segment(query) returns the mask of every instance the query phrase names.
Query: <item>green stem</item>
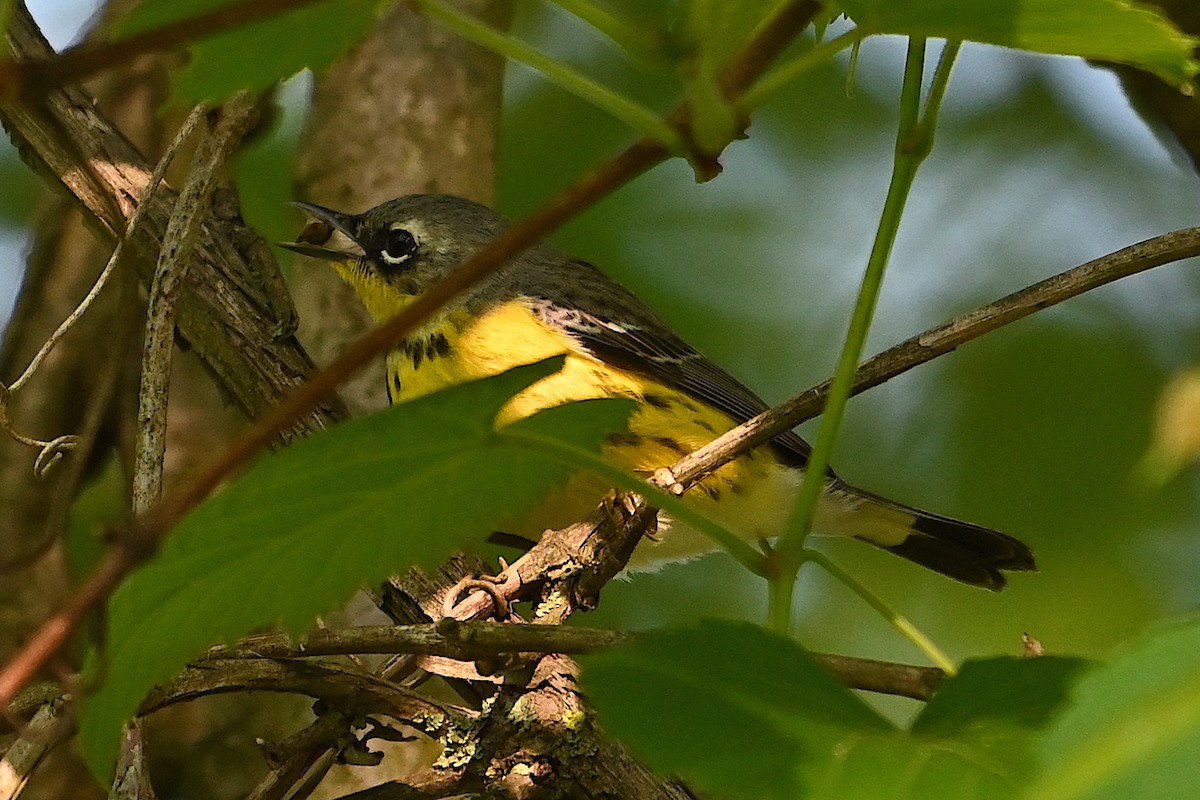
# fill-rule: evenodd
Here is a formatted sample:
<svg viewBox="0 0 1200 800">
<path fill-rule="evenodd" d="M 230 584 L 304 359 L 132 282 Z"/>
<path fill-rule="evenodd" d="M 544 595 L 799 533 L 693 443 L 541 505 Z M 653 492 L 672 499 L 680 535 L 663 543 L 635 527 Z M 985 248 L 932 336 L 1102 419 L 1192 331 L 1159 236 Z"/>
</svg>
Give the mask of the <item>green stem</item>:
<svg viewBox="0 0 1200 800">
<path fill-rule="evenodd" d="M 641 62 L 661 62 L 664 57 L 663 42 L 657 31 L 635 25 L 588 0 L 552 0 L 555 4 L 597 30 L 619 46 L 632 58 Z"/>
<path fill-rule="evenodd" d="M 760 106 L 771 96 L 804 73 L 829 61 L 837 53 L 860 42 L 862 33 L 857 29 L 853 29 L 833 39 L 819 43 L 764 75 L 746 92 L 738 106 L 744 111 L 750 111 Z"/>
<path fill-rule="evenodd" d="M 589 450 L 556 440 L 506 429 L 500 431 L 500 435 L 517 444 L 528 446 L 537 451 L 571 467 L 586 469 L 622 488 L 640 494 L 653 506 L 667 512 L 671 517 L 705 535 L 749 570 L 758 575 L 764 575 L 764 555 L 731 531 L 700 513 L 679 498 L 612 464 Z"/>
<path fill-rule="evenodd" d="M 908 639 L 938 667 L 949 676 L 954 676 L 957 672 L 957 666 L 936 644 L 904 616 L 893 610 L 881 599 L 870 591 L 852 576 L 821 553 L 806 549 L 802 554 L 805 562 L 812 562 L 820 566 L 841 583 L 849 588 L 883 617 Z"/>
<path fill-rule="evenodd" d="M 789 630 L 794 584 L 805 559 L 804 543 L 809 532 L 824 488 L 828 466 L 852 388 L 854 376 L 872 320 L 889 255 L 895 240 L 903 210 L 917 170 L 929 152 L 938 113 L 958 45 L 948 45 L 938 66 L 932 90 L 923 115 L 921 108 L 921 89 L 925 58 L 925 40 L 910 39 L 901 96 L 900 114 L 893 164 L 893 171 L 883 209 L 844 345 L 832 381 L 819 432 L 807 465 L 788 528 L 773 554 L 771 581 L 781 584 L 770 592 L 769 622 L 774 630 L 785 633 Z"/>
<path fill-rule="evenodd" d="M 547 56 L 511 35 L 495 29 L 439 0 L 413 0 L 420 11 L 441 22 L 464 38 L 514 61 L 523 63 L 540 72 L 562 88 L 605 111 L 656 142 L 672 153 L 683 152 L 684 146 L 679 134 L 654 111 L 608 88 L 561 62 Z"/>
</svg>

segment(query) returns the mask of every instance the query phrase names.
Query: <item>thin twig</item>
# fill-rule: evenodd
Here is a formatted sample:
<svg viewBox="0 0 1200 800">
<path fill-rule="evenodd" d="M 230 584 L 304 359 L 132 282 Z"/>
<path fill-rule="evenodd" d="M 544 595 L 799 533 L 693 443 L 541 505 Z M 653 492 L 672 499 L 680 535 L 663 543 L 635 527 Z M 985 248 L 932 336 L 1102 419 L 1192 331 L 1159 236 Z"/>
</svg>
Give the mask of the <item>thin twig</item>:
<svg viewBox="0 0 1200 800">
<path fill-rule="evenodd" d="M 244 638 L 235 645 L 212 648 L 197 664 L 201 665 L 210 660 L 292 659 L 352 654 L 417 654 L 436 655 L 457 660 L 472 661 L 509 653 L 556 653 L 570 655 L 595 653 L 634 642 L 640 634 L 626 631 L 523 623 L 461 622 L 445 619 L 433 624 L 355 627 L 338 631 L 317 631 L 297 641 L 284 634 L 262 634 Z M 814 653 L 813 657 L 840 680 L 853 688 L 926 700 L 947 676 L 941 669 L 838 655 Z"/>
<path fill-rule="evenodd" d="M 327 662 L 271 659 L 228 659 L 203 662 L 189 667 L 169 683 L 157 686 L 143 702 L 138 714 L 142 716 L 167 706 L 212 695 L 237 691 L 269 691 L 300 694 L 323 700 L 329 705 L 353 716 L 380 713 L 410 723 L 432 737 L 444 732 L 456 719 L 467 719 L 474 714 L 466 709 L 444 707 L 368 671 Z"/>
<path fill-rule="evenodd" d="M 1093 289 L 1152 268 L 1200 255 L 1200 228 L 1189 228 L 1157 236 L 1106 255 L 1027 287 L 994 302 L 974 309 L 913 337 L 863 362 L 857 369 L 852 394 L 859 394 L 998 328 Z M 830 383 L 826 382 L 807 390 L 729 431 L 703 447 L 677 461 L 670 469 L 675 481 L 683 487 L 691 486 L 719 467 L 797 425 L 820 414 L 827 398 Z"/>
<path fill-rule="evenodd" d="M 906 697 L 927 702 L 947 678 L 946 673 L 936 667 L 912 665 L 824 653 L 812 653 L 813 658 L 848 687 L 864 691 Z"/>
<path fill-rule="evenodd" d="M 206 222 L 178 315 L 177 330 L 227 393 L 251 417 L 257 417 L 314 371 L 313 364 L 294 336 L 294 311 L 268 245 L 239 217 L 233 196 L 214 205 L 214 212 Z M 36 169 L 57 179 L 94 219 L 96 230 L 119 241 L 154 169 L 97 108 L 96 100 L 79 86 L 65 86 L 50 93 L 36 106 L 0 102 L 0 121 L 20 148 L 23 157 Z M 177 193 L 164 181 L 126 251 L 146 288 L 151 283 L 156 259 Z M 43 61 L 54 57 L 54 52 L 23 5 L 16 6 L 7 33 L 7 43 L 13 55 L 23 61 Z M 292 427 L 282 436 L 287 441 L 326 426 L 345 415 L 336 395 Z"/>
<path fill-rule="evenodd" d="M 73 729 L 73 718 L 68 710 L 65 699 L 61 697 L 42 704 L 28 725 L 24 726 L 19 736 L 9 747 L 0 761 L 0 800 L 16 800 L 24 789 L 32 772 L 51 750 L 70 736 Z"/>
<path fill-rule="evenodd" d="M 57 58 L 38 62 L 18 62 L 0 59 L 0 101 L 22 96 L 31 98 L 45 93 L 54 88 L 81 80 L 101 71 L 122 65 L 144 54 L 177 49 L 197 40 L 310 4 L 316 0 L 249 0 L 241 3 L 223 6 L 112 42 L 86 42 L 66 49 Z"/>
<path fill-rule="evenodd" d="M 592 653 L 628 643 L 636 637 L 632 632 L 524 623 L 462 622 L 446 618 L 437 623 L 388 626 L 361 626 L 338 631 L 318 630 L 297 641 L 284 634 L 263 634 L 244 638 L 231 647 L 213 647 L 202 659 L 292 658 L 355 654 L 392 654 L 403 653 L 437 655 L 467 661 L 513 652 L 558 653 L 570 655 Z"/>
<path fill-rule="evenodd" d="M 48 338 L 19 377 L 8 387 L 0 386 L 0 426 L 14 439 L 20 443 L 41 448 L 34 467 L 36 474 L 43 476 L 61 457 L 64 452 L 75 447 L 79 437 L 67 434 L 48 441 L 41 441 L 21 434 L 11 427 L 8 406 L 11 396 L 22 388 L 61 339 L 93 304 L 123 256 L 126 244 L 134 235 L 164 178 L 165 173 L 182 143 L 188 139 L 205 110 L 198 106 L 188 116 L 154 169 L 122 236 L 116 245 L 106 265 L 89 291 L 73 311 Z"/>
<path fill-rule="evenodd" d="M 279 751 L 280 755 L 267 758 L 272 767 L 247 795 L 245 800 L 281 800 L 285 797 L 294 798 L 293 787 L 316 776 L 323 776 L 335 763 L 338 750 L 333 745 L 339 738 L 346 735 L 348 726 L 340 716 L 331 714 L 318 717 L 314 722 L 285 741 L 271 746 L 269 751 Z"/>
<path fill-rule="evenodd" d="M 222 107 L 220 119 L 213 131 L 201 140 L 167 228 L 151 288 L 144 337 L 134 471 L 132 486 L 132 507 L 135 514 L 145 513 L 159 498 L 161 493 L 167 410 L 177 304 L 184 276 L 193 262 L 193 252 L 203 222 L 208 213 L 218 174 L 256 117 L 255 101 L 249 92 L 241 91 Z M 201 110 L 197 106 L 189 121 Z"/>
</svg>

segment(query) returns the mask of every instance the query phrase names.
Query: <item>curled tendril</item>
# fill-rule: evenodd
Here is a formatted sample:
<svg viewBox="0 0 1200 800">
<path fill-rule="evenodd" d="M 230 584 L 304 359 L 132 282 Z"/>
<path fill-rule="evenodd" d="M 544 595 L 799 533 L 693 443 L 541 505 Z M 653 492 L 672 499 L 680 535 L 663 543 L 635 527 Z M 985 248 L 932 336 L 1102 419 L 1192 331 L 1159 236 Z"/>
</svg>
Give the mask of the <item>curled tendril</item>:
<svg viewBox="0 0 1200 800">
<path fill-rule="evenodd" d="M 507 619 L 511 614 L 511 608 L 507 599 L 501 592 L 496 580 L 480 579 L 469 576 L 462 579 L 448 591 L 443 601 L 443 615 L 452 618 L 454 609 L 462 596 L 472 591 L 481 591 L 490 596 L 494 609 L 494 617 L 501 620 Z"/>
<path fill-rule="evenodd" d="M 11 388 L 0 382 L 0 429 L 7 433 L 13 440 L 21 444 L 41 449 L 34 461 L 33 471 L 36 478 L 41 481 L 67 452 L 78 446 L 80 439 L 79 435 L 69 434 L 59 436 L 49 441 L 45 441 L 24 435 L 12 427 L 8 404 L 12 395 Z"/>
<path fill-rule="evenodd" d="M 79 435 L 65 434 L 47 442 L 41 443 L 41 450 L 35 459 L 33 467 L 35 477 L 40 480 L 45 478 L 48 473 L 66 453 L 78 446 L 80 439 Z"/>
</svg>

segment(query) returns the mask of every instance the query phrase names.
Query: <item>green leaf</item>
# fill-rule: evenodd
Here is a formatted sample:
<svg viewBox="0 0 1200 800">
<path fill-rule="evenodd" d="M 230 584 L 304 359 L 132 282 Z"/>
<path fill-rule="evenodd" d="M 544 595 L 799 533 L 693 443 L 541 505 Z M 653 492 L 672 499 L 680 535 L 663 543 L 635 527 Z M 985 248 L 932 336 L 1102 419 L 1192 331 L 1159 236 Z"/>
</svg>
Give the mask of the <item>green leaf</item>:
<svg viewBox="0 0 1200 800">
<path fill-rule="evenodd" d="M 598 709 L 603 726 L 631 746 L 658 771 L 680 775 L 703 790 L 728 798 L 792 798 L 801 791 L 801 764 L 846 735 L 886 734 L 891 726 L 823 670 L 798 644 L 746 623 L 708 621 L 694 627 L 654 632 L 626 647 L 584 659 L 583 687 Z"/>
<path fill-rule="evenodd" d="M 1069 55 L 1133 65 L 1151 72 L 1178 87 L 1190 83 L 1200 66 L 1192 56 L 1198 40 L 1183 33 L 1154 7 L 1129 0 L 911 0 L 899 3 L 889 0 L 841 0 L 840 7 L 867 33 L 884 33 L 974 41 L 1051 54 Z"/>
<path fill-rule="evenodd" d="M 181 522 L 156 558 L 122 584 L 109 605 L 106 683 L 82 705 L 80 729 L 86 759 L 96 776 L 110 771 L 121 728 L 151 687 L 169 678 L 204 648 L 279 621 L 292 633 L 303 631 L 315 616 L 344 601 L 358 588 L 413 565 L 430 566 L 489 532 L 496 521 L 526 512 L 571 469 L 543 458 L 494 429 L 495 413 L 515 394 L 561 367 L 562 358 L 555 358 L 441 392 L 335 428 L 259 460 L 243 477 L 208 499 Z M 566 438 L 595 452 L 608 434 L 625 426 L 633 402 L 607 399 L 561 405 L 516 423 L 543 436 Z"/>
<path fill-rule="evenodd" d="M 189 63 L 175 76 L 172 102 L 189 105 L 205 100 L 219 103 L 242 88 L 260 92 L 305 68 L 319 72 L 364 35 L 376 17 L 381 0 L 325 0 L 205 38 L 191 45 Z M 133 11 L 120 27 L 120 33 L 127 35 L 150 29 L 223 6 L 236 4 L 230 0 L 146 0 Z"/>
<path fill-rule="evenodd" d="M 959 674 L 942 686 L 914 721 L 909 734 L 864 736 L 844 742 L 825 755 L 824 766 L 812 769 L 813 777 L 808 782 L 813 800 L 839 800 L 847 797 L 898 800 L 1011 800 L 1037 770 L 1034 751 L 1040 732 L 1065 705 L 1072 681 L 1089 665 L 1084 659 L 1047 657 L 1032 659 L 1004 657 L 967 662 Z"/>
<path fill-rule="evenodd" d="M 1153 633 L 1107 664 L 1093 669 L 1079 680 L 1072 694 L 1073 705 L 1057 719 L 1040 746 L 1043 773 L 1023 797 L 1038 798 L 1103 800 L 1135 797 L 1141 800 L 1168 800 L 1195 796 L 1200 785 L 1200 629 L 1200 620 L 1194 619 Z"/>
<path fill-rule="evenodd" d="M 680 9 L 685 37 L 692 46 L 702 52 L 715 74 L 748 40 L 757 27 L 764 22 L 771 10 L 779 4 L 775 0 L 685 0 Z"/>
<path fill-rule="evenodd" d="M 0 186 L 5 187 L 0 193 L 0 224 L 13 226 L 24 225 L 30 222 L 39 187 L 37 175 L 23 162 L 7 137 L 2 137 L 0 144 Z"/>
<path fill-rule="evenodd" d="M 960 675 L 946 684 L 909 732 L 897 731 L 819 667 L 800 645 L 748 624 L 708 621 L 695 627 L 655 632 L 623 648 L 583 659 L 582 685 L 599 712 L 601 724 L 662 773 L 678 775 L 700 790 L 721 798 L 769 798 L 917 800 L 1011 800 L 1034 771 L 1032 751 L 1039 729 L 1062 706 L 1069 681 L 1086 666 L 1081 660 L 1064 658 L 1022 659 L 1000 658 L 968 663 Z"/>
<path fill-rule="evenodd" d="M 1042 728 L 1064 702 L 1072 682 L 1089 663 L 1085 659 L 1054 657 L 1024 658 L 1001 657 L 966 662 L 959 673 L 941 687 L 917 717 L 910 729 L 915 733 L 930 735 L 956 735 L 977 726 L 1003 722 L 1030 729 Z"/>
<path fill-rule="evenodd" d="M 902 733 L 850 737 L 823 755 L 823 761 L 811 770 L 810 791 L 804 796 L 805 800 L 964 800 L 1011 800 L 1019 785 L 1017 778 L 1004 764 L 996 763 L 987 751 L 975 744 L 951 739 L 922 737 Z"/>
<path fill-rule="evenodd" d="M 106 528 L 114 527 L 129 516 L 129 491 L 125 474 L 120 461 L 114 454 L 78 494 L 71 505 L 65 540 L 65 553 L 67 569 L 73 584 L 81 583 L 101 561 L 107 548 L 103 535 Z"/>
</svg>

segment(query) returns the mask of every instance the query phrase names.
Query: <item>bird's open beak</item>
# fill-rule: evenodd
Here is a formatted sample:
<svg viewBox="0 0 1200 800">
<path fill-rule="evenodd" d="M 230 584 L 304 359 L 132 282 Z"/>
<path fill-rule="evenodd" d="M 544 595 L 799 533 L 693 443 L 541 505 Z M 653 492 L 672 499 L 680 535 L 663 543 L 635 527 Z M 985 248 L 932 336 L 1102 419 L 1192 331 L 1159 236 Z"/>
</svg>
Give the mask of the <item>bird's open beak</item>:
<svg viewBox="0 0 1200 800">
<path fill-rule="evenodd" d="M 292 205 L 303 210 L 313 217 L 313 221 L 304 227 L 294 242 L 278 242 L 278 246 L 309 257 L 330 261 L 343 261 L 360 258 L 363 254 L 362 248 L 356 242 L 358 223 L 357 217 L 313 204 L 293 201 Z M 336 249 L 323 246 L 333 237 L 335 231 L 343 234 L 351 240 L 350 249 Z"/>
</svg>

